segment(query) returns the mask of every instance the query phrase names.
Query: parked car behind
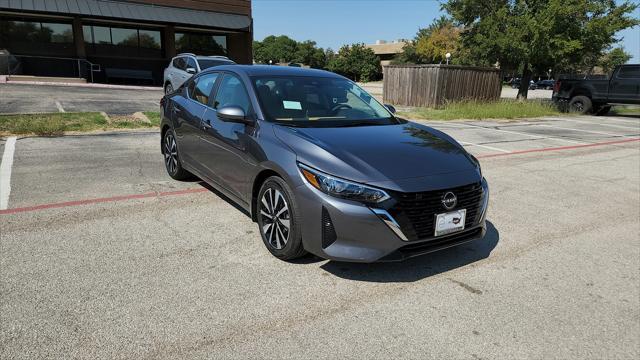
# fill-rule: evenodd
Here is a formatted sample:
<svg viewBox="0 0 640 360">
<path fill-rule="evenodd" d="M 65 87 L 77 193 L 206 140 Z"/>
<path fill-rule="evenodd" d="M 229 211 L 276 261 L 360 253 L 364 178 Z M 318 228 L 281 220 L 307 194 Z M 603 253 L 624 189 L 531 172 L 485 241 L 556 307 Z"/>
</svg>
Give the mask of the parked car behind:
<svg viewBox="0 0 640 360">
<path fill-rule="evenodd" d="M 190 53 L 183 53 L 174 57 L 164 72 L 164 86 L 165 94 L 173 93 L 173 91 L 181 86 L 193 75 L 210 68 L 221 65 L 228 65 L 236 63 L 224 56 L 200 56 Z"/>
<path fill-rule="evenodd" d="M 555 82 L 553 79 L 549 79 L 551 80 L 541 80 L 536 83 L 537 90 L 538 89 L 552 90 L 554 86 Z"/>
<path fill-rule="evenodd" d="M 560 79 L 556 81 L 552 98 L 561 109 L 582 113 L 593 113 L 597 115 L 604 115 L 608 113 L 612 104 L 640 104 L 640 63 L 617 66 L 609 78 L 601 79 Z"/>
<path fill-rule="evenodd" d="M 308 252 L 327 259 L 362 262 L 401 260 L 482 238 L 487 230 L 485 220 L 489 197 L 489 189 L 477 159 L 455 140 L 441 131 L 396 117 L 392 106 L 384 106 L 349 79 L 329 72 L 295 67 L 234 65 L 215 67 L 194 76 L 181 88 L 161 100 L 161 146 L 167 172 L 173 179 L 184 179 L 192 174 L 207 182 L 247 212 L 258 225 L 258 230 L 267 249 L 275 256 L 284 260 L 294 259 Z"/>
<path fill-rule="evenodd" d="M 521 83 L 521 79 L 519 78 L 517 78 L 512 81 L 511 85 L 513 89 L 519 89 Z M 536 90 L 537 88 L 537 87 L 536 83 L 532 80 L 530 80 L 529 87 L 528 89 L 531 90 Z"/>
</svg>

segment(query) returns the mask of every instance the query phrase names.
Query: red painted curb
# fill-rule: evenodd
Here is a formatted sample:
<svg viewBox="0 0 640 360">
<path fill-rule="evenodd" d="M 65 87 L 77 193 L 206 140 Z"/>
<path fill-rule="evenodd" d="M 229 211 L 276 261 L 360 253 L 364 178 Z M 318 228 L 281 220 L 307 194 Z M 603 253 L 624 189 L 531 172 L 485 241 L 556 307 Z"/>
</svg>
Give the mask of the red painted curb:
<svg viewBox="0 0 640 360">
<path fill-rule="evenodd" d="M 148 198 L 156 198 L 172 196 L 176 196 L 197 193 L 208 192 L 209 190 L 205 188 L 195 188 L 191 189 L 167 192 L 157 192 L 119 196 L 104 198 L 100 198 L 74 201 L 58 203 L 45 204 L 27 207 L 16 208 L 3 210 L 0 210 L 0 215 L 35 211 L 54 208 L 58 208 L 78 206 L 91 204 L 112 202 Z"/>
</svg>

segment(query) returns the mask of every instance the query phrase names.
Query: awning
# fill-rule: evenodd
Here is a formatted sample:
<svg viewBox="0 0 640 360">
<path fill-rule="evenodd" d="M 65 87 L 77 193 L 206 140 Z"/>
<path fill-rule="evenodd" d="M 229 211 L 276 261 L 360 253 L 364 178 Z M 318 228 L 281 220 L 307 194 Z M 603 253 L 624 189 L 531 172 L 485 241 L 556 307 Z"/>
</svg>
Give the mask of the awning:
<svg viewBox="0 0 640 360">
<path fill-rule="evenodd" d="M 157 22 L 196 26 L 239 30 L 248 28 L 251 24 L 251 20 L 249 16 L 170 7 L 121 1 L 107 0 L 0 0 L 0 10 L 18 10 L 32 12 L 44 12 L 65 15 L 87 16 L 125 20 Z"/>
</svg>

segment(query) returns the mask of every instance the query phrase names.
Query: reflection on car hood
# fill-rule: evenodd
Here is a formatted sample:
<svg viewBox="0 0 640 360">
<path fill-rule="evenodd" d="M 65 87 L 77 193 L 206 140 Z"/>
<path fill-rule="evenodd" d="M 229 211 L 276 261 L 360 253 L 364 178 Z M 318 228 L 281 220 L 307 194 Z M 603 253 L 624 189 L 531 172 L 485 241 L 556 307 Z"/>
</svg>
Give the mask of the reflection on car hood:
<svg viewBox="0 0 640 360">
<path fill-rule="evenodd" d="M 295 128 L 278 125 L 273 125 L 276 136 L 294 151 L 301 162 L 333 175 L 352 180 L 366 183 L 381 182 L 467 171 L 476 169 L 464 150 L 445 134 L 437 130 L 422 125 L 409 123 L 395 125 L 328 128 Z"/>
</svg>

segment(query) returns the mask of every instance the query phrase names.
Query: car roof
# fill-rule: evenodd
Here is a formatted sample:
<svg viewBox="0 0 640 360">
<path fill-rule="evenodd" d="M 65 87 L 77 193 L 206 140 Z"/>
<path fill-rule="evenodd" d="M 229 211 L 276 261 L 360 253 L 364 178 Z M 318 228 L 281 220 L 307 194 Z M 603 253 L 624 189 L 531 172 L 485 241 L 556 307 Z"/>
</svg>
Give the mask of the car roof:
<svg viewBox="0 0 640 360">
<path fill-rule="evenodd" d="M 334 73 L 322 70 L 306 68 L 271 65 L 220 65 L 205 71 L 205 72 L 214 71 L 222 71 L 227 70 L 239 73 L 243 73 L 249 76 L 296 76 L 319 77 L 344 78 L 341 76 Z"/>
<path fill-rule="evenodd" d="M 222 61 L 233 62 L 232 60 L 226 57 L 222 56 L 196 56 L 194 57 L 198 60 L 218 60 Z"/>
</svg>

